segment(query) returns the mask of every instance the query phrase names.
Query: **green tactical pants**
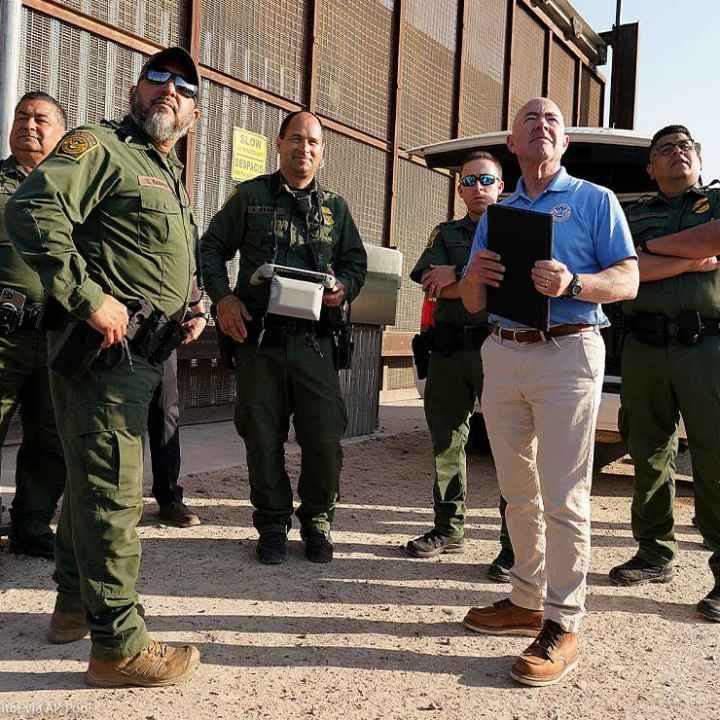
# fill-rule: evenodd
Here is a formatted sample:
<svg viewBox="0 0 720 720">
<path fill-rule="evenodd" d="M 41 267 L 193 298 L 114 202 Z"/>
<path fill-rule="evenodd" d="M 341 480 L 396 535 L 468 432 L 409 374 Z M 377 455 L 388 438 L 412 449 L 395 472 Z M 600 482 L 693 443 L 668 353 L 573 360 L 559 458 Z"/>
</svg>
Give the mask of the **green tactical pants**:
<svg viewBox="0 0 720 720">
<path fill-rule="evenodd" d="M 56 540 L 56 570 L 54 578 L 58 586 L 57 608 L 66 611 L 84 608 L 90 621 L 93 657 L 107 660 L 136 655 L 149 641 L 149 635 L 135 607 L 137 596 L 135 590 L 141 555 L 140 543 L 136 528 L 142 513 L 143 435 L 147 422 L 148 406 L 161 379 L 162 368 L 150 366 L 143 358 L 133 357 L 134 369 L 124 362 L 113 368 L 98 367 L 97 363 L 79 380 L 71 381 L 51 371 L 51 389 L 67 464 L 68 478 Z M 58 334 L 51 333 L 48 340 L 51 348 Z"/>
<path fill-rule="evenodd" d="M 424 407 L 435 459 L 435 473 L 433 491 L 435 527 L 440 534 L 458 539 L 463 536 L 466 513 L 467 468 L 465 447 L 469 433 L 469 421 L 476 401 L 482 394 L 483 374 L 480 350 L 460 350 L 447 357 L 437 352 L 431 352 L 424 394 Z M 512 549 L 505 519 L 505 500 L 501 497 L 500 503 L 501 525 L 500 541 L 503 548 Z"/>
<path fill-rule="evenodd" d="M 13 416 L 19 402 L 23 439 L 17 455 L 16 476 L 16 491 L 10 512 L 14 534 L 20 542 L 31 542 L 49 532 L 49 526 L 65 486 L 65 464 L 61 445 L 56 428 L 49 386 L 45 334 L 30 330 L 20 330 L 8 336 L 0 336 L 0 448 L 4 443 Z"/>
<path fill-rule="evenodd" d="M 655 565 L 669 564 L 678 553 L 674 532 L 673 505 L 675 494 L 674 474 L 678 447 L 677 426 L 681 412 L 685 424 L 692 461 L 697 525 L 706 543 L 713 551 L 709 563 L 713 569 L 720 568 L 720 337 L 707 337 L 697 346 L 684 346 L 674 342 L 665 348 L 654 348 L 631 335 L 626 338 L 622 357 L 621 430 L 635 464 L 635 485 L 632 506 L 632 529 L 639 546 L 639 557 Z"/>
<path fill-rule="evenodd" d="M 333 519 L 342 465 L 341 441 L 347 425 L 347 414 L 333 362 L 330 339 L 326 337 L 317 338 L 319 350 L 315 349 L 304 334 L 288 335 L 285 343 L 274 346 L 241 345 L 237 349 L 237 400 L 235 414 L 236 429 L 245 442 L 254 527 L 261 533 L 272 530 L 284 531 L 289 528 L 293 507 L 293 493 L 285 465 L 284 443 L 288 440 L 289 420 L 292 415 L 296 437 L 301 449 L 301 467 L 298 485 L 299 506 L 296 512 L 302 529 L 328 531 Z"/>
</svg>

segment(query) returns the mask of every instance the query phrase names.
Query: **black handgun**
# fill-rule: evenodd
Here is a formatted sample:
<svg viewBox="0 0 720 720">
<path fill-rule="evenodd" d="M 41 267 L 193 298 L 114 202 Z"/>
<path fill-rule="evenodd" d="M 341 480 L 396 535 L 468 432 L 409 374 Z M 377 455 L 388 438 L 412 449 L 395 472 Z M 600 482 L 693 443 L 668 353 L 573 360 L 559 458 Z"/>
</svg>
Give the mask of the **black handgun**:
<svg viewBox="0 0 720 720">
<path fill-rule="evenodd" d="M 412 346 L 413 358 L 419 379 L 426 379 L 430 360 L 430 354 L 432 347 L 429 331 L 424 331 L 414 336 L 412 340 Z"/>
</svg>

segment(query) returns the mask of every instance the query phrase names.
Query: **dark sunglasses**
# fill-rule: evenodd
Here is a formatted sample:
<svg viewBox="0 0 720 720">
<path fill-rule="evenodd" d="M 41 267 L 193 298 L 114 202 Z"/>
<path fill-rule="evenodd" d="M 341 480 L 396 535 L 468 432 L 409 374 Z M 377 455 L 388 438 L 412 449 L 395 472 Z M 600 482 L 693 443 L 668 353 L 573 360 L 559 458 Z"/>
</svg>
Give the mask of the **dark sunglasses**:
<svg viewBox="0 0 720 720">
<path fill-rule="evenodd" d="M 664 157 L 670 156 L 676 148 L 683 152 L 687 152 L 691 150 L 695 147 L 695 142 L 691 139 L 683 139 L 676 142 L 670 142 L 660 145 L 656 145 L 653 149 L 654 152 Z"/>
<path fill-rule="evenodd" d="M 492 185 L 501 179 L 496 176 L 491 174 L 483 174 L 479 175 L 467 175 L 461 177 L 461 184 L 465 187 L 474 187 L 477 182 L 482 186 L 486 187 Z"/>
<path fill-rule="evenodd" d="M 187 98 L 192 99 L 196 98 L 198 91 L 198 86 L 190 82 L 182 75 L 165 70 L 160 70 L 150 69 L 145 72 L 144 78 L 153 84 L 162 85 L 171 80 L 175 86 L 176 91 L 181 95 Z"/>
</svg>

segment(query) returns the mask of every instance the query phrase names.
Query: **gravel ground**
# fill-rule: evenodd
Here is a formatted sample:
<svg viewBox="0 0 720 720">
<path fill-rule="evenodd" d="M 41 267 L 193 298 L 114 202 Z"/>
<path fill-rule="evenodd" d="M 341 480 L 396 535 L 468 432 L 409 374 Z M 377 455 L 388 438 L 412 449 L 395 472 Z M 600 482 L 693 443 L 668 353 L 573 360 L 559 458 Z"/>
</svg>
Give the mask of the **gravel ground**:
<svg viewBox="0 0 720 720">
<path fill-rule="evenodd" d="M 204 518 L 203 526 L 183 530 L 159 526 L 149 503 L 141 530 L 144 554 L 139 588 L 153 635 L 167 641 L 193 641 L 201 651 L 203 664 L 189 685 L 173 688 L 108 690 L 86 688 L 82 677 L 89 651 L 89 640 L 63 646 L 47 645 L 42 637 L 54 602 L 51 563 L 0 553 L 0 718 L 70 718 L 282 720 L 292 718 L 361 720 L 533 719 L 720 719 L 720 625 L 704 621 L 693 608 L 711 585 L 706 551 L 692 524 L 692 485 L 680 482 L 677 504 L 677 527 L 681 548 L 680 568 L 673 584 L 626 589 L 608 585 L 606 570 L 635 551 L 629 523 L 632 469 L 625 458 L 608 466 L 595 482 L 593 498 L 593 555 L 581 663 L 560 685 L 543 689 L 519 687 L 507 676 L 513 658 L 529 643 L 528 639 L 485 637 L 467 632 L 459 623 L 468 607 L 499 600 L 507 587 L 489 583 L 484 573 L 498 549 L 497 489 L 491 460 L 479 456 L 470 459 L 471 492 L 467 552 L 425 561 L 405 557 L 402 544 L 430 527 L 431 460 L 427 433 L 421 429 L 409 433 L 347 444 L 341 500 L 334 529 L 335 559 L 331 565 L 314 565 L 305 561 L 297 529 L 293 529 L 289 562 L 280 568 L 257 565 L 245 467 L 188 476 L 184 483 L 188 499 Z M 288 452 L 291 476 L 297 475 L 297 450 Z"/>
</svg>

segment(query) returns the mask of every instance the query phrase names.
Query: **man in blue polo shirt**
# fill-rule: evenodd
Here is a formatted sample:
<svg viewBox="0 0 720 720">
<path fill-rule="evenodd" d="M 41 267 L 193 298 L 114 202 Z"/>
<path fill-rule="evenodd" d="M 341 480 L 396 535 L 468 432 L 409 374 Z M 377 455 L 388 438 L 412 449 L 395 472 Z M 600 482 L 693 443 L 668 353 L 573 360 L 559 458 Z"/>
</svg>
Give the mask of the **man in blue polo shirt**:
<svg viewBox="0 0 720 720">
<path fill-rule="evenodd" d="M 560 163 L 569 142 L 558 105 L 545 98 L 533 98 L 519 110 L 507 142 L 519 163 L 522 174 L 515 193 L 501 204 L 533 211 L 552 213 L 554 217 L 554 259 L 537 262 L 531 274 L 536 291 L 550 298 L 550 332 L 523 328 L 505 318 L 490 315 L 492 333 L 481 349 L 486 381 L 481 400 L 501 491 L 507 502 L 507 521 L 515 554 L 510 597 L 485 608 L 471 608 L 464 621 L 465 627 L 487 634 L 528 635 L 536 639 L 514 664 L 510 675 L 519 682 L 534 686 L 550 685 L 564 676 L 578 661 L 577 635 L 584 610 L 586 577 L 590 556 L 590 495 L 594 434 L 602 386 L 605 350 L 599 328 L 608 322 L 599 304 L 634 298 L 639 283 L 636 253 L 626 220 L 615 196 L 609 190 L 569 176 Z M 483 216 L 477 229 L 468 267 L 459 288 L 467 310 L 475 313 L 486 305 L 486 286 L 498 287 L 503 279 L 502 257 L 487 249 L 487 216 Z"/>
</svg>

